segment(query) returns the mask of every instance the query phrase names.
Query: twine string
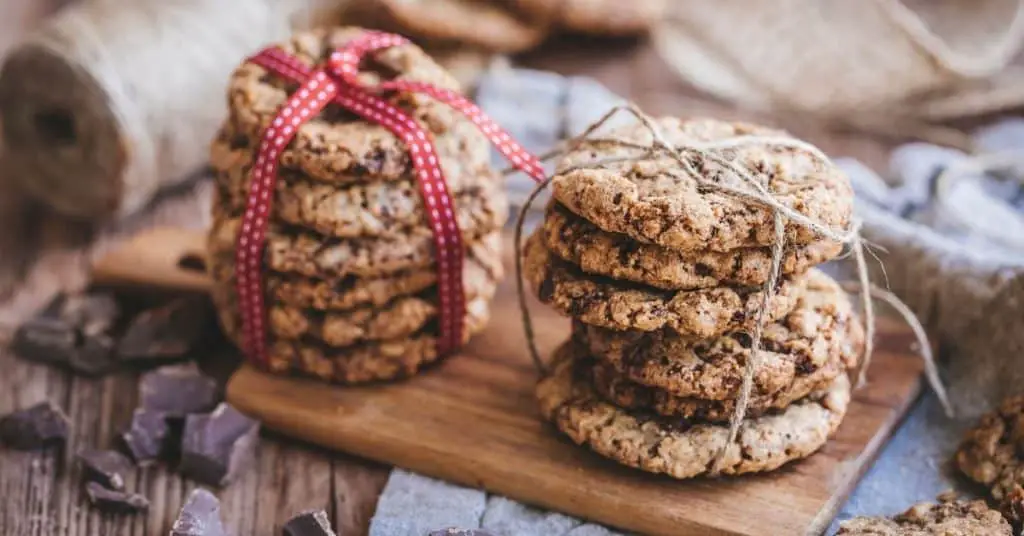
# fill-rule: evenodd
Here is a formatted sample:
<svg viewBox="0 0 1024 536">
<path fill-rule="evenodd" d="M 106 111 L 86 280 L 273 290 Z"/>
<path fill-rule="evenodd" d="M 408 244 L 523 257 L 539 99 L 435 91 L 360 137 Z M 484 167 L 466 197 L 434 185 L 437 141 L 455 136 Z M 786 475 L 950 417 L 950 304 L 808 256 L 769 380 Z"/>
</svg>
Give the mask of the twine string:
<svg viewBox="0 0 1024 536">
<path fill-rule="evenodd" d="M 763 286 L 751 340 L 749 355 L 744 365 L 743 380 L 730 421 L 728 439 L 714 458 L 712 473 L 717 473 L 730 445 L 735 441 L 746 415 L 755 375 L 759 365 L 766 311 L 781 277 L 781 264 L 785 248 L 785 227 L 791 222 L 813 231 L 818 235 L 847 245 L 853 254 L 857 272 L 857 282 L 863 311 L 866 339 L 863 357 L 856 372 L 858 387 L 865 383 L 867 371 L 874 351 L 875 317 L 872 296 L 877 297 L 895 306 L 897 310 L 907 321 L 919 342 L 928 380 L 949 417 L 953 413 L 931 352 L 926 334 L 913 313 L 892 293 L 874 286 L 870 282 L 859 218 L 853 218 L 846 229 L 837 230 L 796 211 L 782 202 L 748 170 L 732 159 L 721 156 L 718 151 L 754 145 L 792 148 L 808 152 L 823 162 L 830 162 L 827 156 L 811 144 L 795 139 L 777 136 L 740 136 L 715 141 L 677 145 L 668 141 L 655 121 L 633 104 L 615 106 L 579 135 L 564 142 L 556 149 L 542 156 L 544 160 L 563 155 L 586 145 L 595 148 L 604 145 L 636 150 L 639 154 L 623 157 L 600 158 L 558 170 L 557 176 L 585 169 L 598 169 L 610 164 L 640 161 L 666 155 L 678 163 L 685 175 L 699 184 L 771 210 L 773 215 L 772 261 L 768 279 Z M 517 218 L 515 233 L 517 288 L 528 349 L 535 366 L 542 375 L 547 372 L 537 348 L 530 314 L 527 305 L 522 277 L 522 231 L 528 210 L 537 197 L 552 181 L 552 176 L 539 183 L 527 198 Z M 633 116 L 651 136 L 650 145 L 609 137 L 589 137 L 619 113 L 627 113 Z M 732 172 L 738 184 L 730 184 L 710 179 L 694 168 L 687 155 L 702 158 Z"/>
</svg>

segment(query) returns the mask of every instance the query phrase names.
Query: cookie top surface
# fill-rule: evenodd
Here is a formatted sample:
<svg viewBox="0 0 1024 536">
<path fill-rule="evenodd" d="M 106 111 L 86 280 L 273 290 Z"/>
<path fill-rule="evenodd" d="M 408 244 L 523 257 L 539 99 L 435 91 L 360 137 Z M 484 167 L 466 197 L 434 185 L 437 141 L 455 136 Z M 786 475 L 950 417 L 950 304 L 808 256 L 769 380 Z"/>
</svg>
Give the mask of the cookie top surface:
<svg viewBox="0 0 1024 536">
<path fill-rule="evenodd" d="M 728 400 L 737 396 L 752 343 L 750 330 L 736 331 L 711 339 L 696 339 L 680 336 L 667 330 L 650 333 L 611 330 L 577 324 L 575 330 L 592 355 L 610 365 L 622 375 L 639 384 L 660 389 L 678 396 L 714 400 Z M 841 360 L 844 369 L 854 367 L 859 359 L 863 343 L 863 330 L 845 293 L 825 273 L 815 270 L 806 275 L 806 289 L 798 299 L 795 309 L 778 321 L 766 324 L 762 334 L 761 362 L 754 376 L 753 395 L 769 398 L 788 391 L 834 360 Z"/>
<path fill-rule="evenodd" d="M 847 177 L 833 164 L 804 149 L 757 143 L 741 144 L 729 149 L 708 149 L 705 155 L 689 154 L 686 158 L 703 178 L 701 182 L 686 173 L 677 161 L 667 156 L 645 156 L 641 150 L 596 140 L 568 153 L 559 162 L 552 184 L 554 197 L 568 209 L 606 231 L 625 234 L 636 240 L 683 251 L 703 250 L 726 251 L 742 247 L 768 246 L 774 242 L 773 214 L 770 209 L 716 188 L 707 182 L 752 190 L 734 171 L 709 158 L 708 154 L 733 161 L 753 175 L 779 202 L 837 232 L 845 230 L 852 216 L 853 192 Z M 675 118 L 662 118 L 655 121 L 666 141 L 677 146 L 696 145 L 748 136 L 791 138 L 783 132 L 751 125 L 710 120 L 683 120 Z M 638 124 L 613 130 L 608 136 L 643 145 L 651 144 L 651 134 L 644 126 Z M 786 243 L 805 244 L 821 240 L 816 232 L 788 221 L 785 232 Z M 620 160 L 599 164 L 601 160 Z"/>
<path fill-rule="evenodd" d="M 365 121 L 332 103 L 319 114 L 298 128 L 295 137 L 282 153 L 280 160 L 284 168 L 296 169 L 319 180 L 338 182 L 393 180 L 410 177 L 413 167 L 405 145 L 385 127 Z M 386 97 L 390 102 L 415 118 L 432 137 L 443 167 L 447 158 L 452 166 L 460 160 L 479 166 L 489 161 L 489 145 L 473 124 L 448 106 L 424 95 L 404 93 L 396 93 Z M 236 69 L 228 84 L 229 121 L 239 134 L 257 142 L 296 87 L 253 63 L 247 61 Z M 386 78 L 430 83 L 441 88 L 459 90 L 458 83 L 419 48 L 412 44 L 375 51 L 369 54 L 360 78 L 371 85 Z M 366 31 L 358 27 L 313 30 L 297 34 L 278 46 L 308 66 L 319 65 L 333 51 Z"/>
<path fill-rule="evenodd" d="M 623 234 L 605 232 L 592 223 L 574 214 L 560 204 L 552 202 L 548 207 L 543 224 L 544 243 L 554 255 L 579 267 L 585 272 L 641 283 L 664 289 L 686 289 L 707 288 L 726 285 L 739 286 L 761 286 L 769 277 L 772 261 L 772 253 L 769 247 L 735 249 L 727 252 L 703 251 L 684 252 L 637 241 Z M 800 274 L 812 267 L 834 258 L 842 252 L 842 243 L 824 240 L 804 245 L 789 245 L 785 250 L 781 266 L 781 274 Z"/>
<path fill-rule="evenodd" d="M 622 464 L 654 473 L 663 473 L 675 478 L 684 479 L 706 474 L 728 438 L 728 426 L 693 422 L 676 418 L 670 419 L 623 409 L 603 401 L 594 390 L 587 373 L 587 359 L 578 347 L 568 343 L 557 351 L 550 374 L 539 382 L 537 392 L 542 414 L 573 441 Z M 803 399 L 777 414 L 747 419 L 736 441 L 728 447 L 719 468 L 723 474 L 739 474 L 774 470 L 788 462 L 806 457 L 820 448 L 838 427 L 846 411 L 850 397 L 850 382 L 841 374 L 820 400 Z"/>
<path fill-rule="evenodd" d="M 406 33 L 430 40 L 453 41 L 502 53 L 511 53 L 523 51 L 538 45 L 548 34 L 548 27 L 540 19 L 528 17 L 506 6 L 506 2 L 495 0 L 380 0 L 380 4 L 387 16 Z"/>
<path fill-rule="evenodd" d="M 394 237 L 352 238 L 333 238 L 313 233 L 272 225 L 267 231 L 264 264 L 272 272 L 296 274 L 319 279 L 335 279 L 349 276 L 368 277 L 388 275 L 414 269 L 437 268 L 432 234 L 428 228 L 412 228 L 406 235 Z M 242 218 L 225 217 L 215 213 L 208 237 L 208 249 L 214 253 L 233 253 Z M 467 245 L 479 241 L 487 241 L 491 249 L 500 249 L 500 230 L 463 229 L 463 238 Z"/>
<path fill-rule="evenodd" d="M 983 417 L 976 427 L 967 433 L 955 457 L 956 463 L 960 470 L 973 480 L 989 487 L 994 498 L 1002 503 L 1018 487 L 1024 487 L 1024 395 L 1007 398 L 999 408 Z"/>
<path fill-rule="evenodd" d="M 294 170 L 281 170 L 275 185 L 271 217 L 286 223 L 310 229 L 326 235 L 346 237 L 401 235 L 411 227 L 427 226 L 427 216 L 417 181 L 411 178 L 392 181 L 344 184 L 329 184 Z M 458 161 L 452 166 L 442 160 L 447 184 L 457 209 L 456 214 L 461 228 L 492 227 L 501 226 L 507 218 L 507 200 L 500 178 L 487 163 L 471 169 L 464 162 Z M 211 146 L 211 161 L 218 190 L 218 200 L 224 212 L 237 216 L 245 210 L 251 177 L 251 170 L 255 157 L 247 140 L 239 140 L 222 128 L 221 136 Z"/>
<path fill-rule="evenodd" d="M 524 247 L 523 272 L 533 291 L 541 301 L 552 306 L 562 313 L 588 324 L 618 330 L 655 331 L 668 330 L 693 338 L 711 337 L 733 329 L 748 328 L 753 325 L 762 302 L 762 292 L 756 288 L 722 287 L 684 291 L 667 291 L 599 276 L 585 274 L 574 266 L 550 255 L 539 230 L 527 240 Z M 769 320 L 779 319 L 795 307 L 799 295 L 803 292 L 804 278 L 783 278 L 776 293 L 769 300 L 766 316 Z"/>
<path fill-rule="evenodd" d="M 626 2 L 619 0 L 512 0 L 519 9 L 536 17 L 549 20 L 562 27 L 575 32 L 596 35 L 621 36 L 644 33 L 665 13 L 666 0 L 637 0 Z"/>
<path fill-rule="evenodd" d="M 999 512 L 991 509 L 982 501 L 958 501 L 948 500 L 937 504 L 921 503 L 912 507 L 905 512 L 892 518 L 872 517 L 858 517 L 842 523 L 837 535 L 850 536 L 1010 536 L 1012 532 L 1011 527 Z"/>
</svg>

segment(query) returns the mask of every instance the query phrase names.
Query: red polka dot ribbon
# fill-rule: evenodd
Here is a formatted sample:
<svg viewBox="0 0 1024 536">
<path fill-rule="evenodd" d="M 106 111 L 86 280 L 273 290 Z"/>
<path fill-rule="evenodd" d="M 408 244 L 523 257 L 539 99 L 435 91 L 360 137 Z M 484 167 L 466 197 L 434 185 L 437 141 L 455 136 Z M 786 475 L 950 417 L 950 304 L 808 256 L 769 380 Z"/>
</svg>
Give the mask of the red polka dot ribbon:
<svg viewBox="0 0 1024 536">
<path fill-rule="evenodd" d="M 431 138 L 421 124 L 380 96 L 393 92 L 412 92 L 424 94 L 447 104 L 470 119 L 511 163 L 537 181 L 544 180 L 544 174 L 539 160 L 528 152 L 470 101 L 457 92 L 420 82 L 393 80 L 372 87 L 362 84 L 357 78 L 360 62 L 365 55 L 376 50 L 409 44 L 404 37 L 380 32 L 366 32 L 330 55 L 325 67 L 312 69 L 278 48 L 265 49 L 247 60 L 299 85 L 264 132 L 253 167 L 247 203 L 236 247 L 236 284 L 243 327 L 243 345 L 250 359 L 259 364 L 266 364 L 265 311 L 261 265 L 280 156 L 302 124 L 318 115 L 331 101 L 370 122 L 382 125 L 396 135 L 407 147 L 431 228 L 437 258 L 440 332 L 438 342 L 439 354 L 448 354 L 461 345 L 465 310 L 462 268 L 465 249 L 455 215 L 453 203 Z"/>
</svg>

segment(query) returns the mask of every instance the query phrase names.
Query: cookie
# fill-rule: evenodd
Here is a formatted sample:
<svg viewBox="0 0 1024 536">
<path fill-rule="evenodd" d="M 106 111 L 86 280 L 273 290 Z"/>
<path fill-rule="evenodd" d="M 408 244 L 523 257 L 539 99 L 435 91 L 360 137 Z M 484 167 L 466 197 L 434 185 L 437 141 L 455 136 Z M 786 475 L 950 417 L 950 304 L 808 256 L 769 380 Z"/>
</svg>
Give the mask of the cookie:
<svg viewBox="0 0 1024 536">
<path fill-rule="evenodd" d="M 627 409 L 648 410 L 664 416 L 713 422 L 728 422 L 735 410 L 736 398 L 710 400 L 689 396 L 678 396 L 666 390 L 641 384 L 630 379 L 608 363 L 595 359 L 591 373 L 595 390 L 602 398 L 615 405 Z M 753 392 L 746 410 L 747 417 L 756 417 L 771 411 L 784 409 L 799 399 L 816 396 L 817 392 L 824 390 L 839 376 L 855 365 L 858 359 L 861 344 L 844 346 L 857 352 L 853 355 L 836 355 L 826 363 L 804 374 L 798 374 L 784 387 L 771 393 Z M 859 324 L 851 323 L 850 327 L 858 334 L 846 337 L 859 337 L 863 341 L 863 334 Z"/>
<path fill-rule="evenodd" d="M 538 45 L 548 34 L 547 26 L 536 19 L 532 20 L 511 9 L 500 0 L 378 0 L 391 23 L 402 29 L 401 33 L 429 40 L 458 42 L 500 53 L 512 53 L 524 51 Z"/>
<path fill-rule="evenodd" d="M 416 294 L 432 288 L 437 283 L 437 273 L 434 267 L 404 271 L 380 277 L 359 277 L 351 276 L 334 279 L 311 278 L 289 274 L 265 273 L 264 278 L 268 300 L 294 307 L 312 309 L 319 311 L 344 311 L 366 306 L 381 307 L 398 297 Z M 463 280 L 499 281 L 505 276 L 497 241 L 469 244 L 463 268 Z M 229 253 L 211 257 L 209 269 L 213 278 L 222 284 L 234 285 L 234 260 Z"/>
<path fill-rule="evenodd" d="M 332 236 L 349 237 L 395 235 L 405 233 L 410 226 L 427 226 L 427 218 L 418 184 L 414 179 L 366 183 L 355 183 L 341 187 L 310 179 L 302 173 L 290 170 L 279 172 L 271 215 L 281 221 Z M 461 167 L 457 171 L 447 170 L 445 178 L 457 209 L 456 214 L 461 228 L 494 228 L 502 226 L 507 218 L 507 200 L 500 178 L 488 164 L 472 170 Z M 254 155 L 245 143 L 233 145 L 226 137 L 231 136 L 222 129 L 222 136 L 211 146 L 211 161 L 218 190 L 218 199 L 227 214 L 239 216 L 245 209 Z"/>
<path fill-rule="evenodd" d="M 668 157 L 642 157 L 640 161 L 595 162 L 643 155 L 640 150 L 597 141 L 567 153 L 559 163 L 552 181 L 553 196 L 570 210 L 605 231 L 628 235 L 635 240 L 682 251 L 729 251 L 737 248 L 770 246 L 774 241 L 773 215 L 770 209 L 700 183 L 685 173 L 676 160 Z M 852 215 L 853 193 L 848 179 L 832 162 L 824 161 L 804 149 L 748 144 L 713 152 L 724 158 L 725 154 L 755 176 L 779 201 L 811 219 L 837 231 L 846 229 Z M 751 125 L 710 120 L 684 120 L 668 117 L 655 120 L 665 139 L 673 144 L 697 144 L 746 136 L 789 137 L 783 132 Z M 703 156 L 689 155 L 686 159 L 706 180 L 741 187 L 740 179 L 731 171 Z M 640 124 L 613 129 L 609 136 L 644 145 L 651 143 L 651 134 Z M 817 233 L 790 221 L 785 228 L 786 244 L 808 244 L 822 240 Z"/>
<path fill-rule="evenodd" d="M 623 234 L 608 233 L 556 203 L 550 203 L 543 224 L 544 241 L 551 253 L 560 258 L 578 266 L 585 272 L 644 284 L 668 290 L 684 290 L 722 286 L 762 286 L 769 277 L 772 260 L 771 248 L 741 248 L 725 252 L 703 251 L 683 252 L 651 244 L 640 243 Z M 804 245 L 791 245 L 786 248 L 781 267 L 781 273 L 787 275 L 803 273 L 812 267 L 834 258 L 840 254 L 843 246 L 838 242 L 823 240 Z"/>
<path fill-rule="evenodd" d="M 991 509 L 982 501 L 956 501 L 952 496 L 940 497 L 939 504 L 921 503 L 892 518 L 876 517 L 857 517 L 841 523 L 837 536 L 1009 536 L 1013 535 L 1009 523 L 996 511 Z"/>
<path fill-rule="evenodd" d="M 385 127 L 364 121 L 331 103 L 322 113 L 298 127 L 293 140 L 281 154 L 280 163 L 283 168 L 297 170 L 317 180 L 340 183 L 406 179 L 412 175 L 412 164 L 405 144 Z M 455 174 L 462 165 L 472 170 L 491 161 L 489 143 L 472 122 L 447 105 L 425 95 L 405 93 L 397 93 L 386 97 L 391 103 L 417 119 L 432 138 L 445 173 Z M 234 130 L 255 145 L 296 86 L 247 61 L 236 69 L 228 84 L 229 120 Z M 384 78 L 424 82 L 446 89 L 459 90 L 458 83 L 419 48 L 412 44 L 375 51 L 369 55 L 360 76 L 366 83 L 376 83 Z M 309 66 L 324 62 L 329 53 L 366 31 L 358 27 L 313 30 L 297 34 L 279 47 Z"/>
<path fill-rule="evenodd" d="M 723 287 L 685 291 L 666 291 L 654 288 L 582 273 L 578 268 L 551 255 L 545 246 L 540 232 L 536 232 L 528 239 L 524 248 L 523 273 L 541 302 L 549 304 L 562 313 L 588 324 L 616 330 L 656 331 L 665 329 L 692 338 L 708 338 L 734 329 L 748 329 L 753 325 L 762 301 L 761 291 L 755 288 Z M 766 315 L 769 320 L 778 319 L 793 309 L 804 286 L 804 278 L 784 278 L 769 302 Z"/>
<path fill-rule="evenodd" d="M 574 329 L 578 339 L 586 345 L 590 354 L 611 366 L 623 376 L 634 382 L 659 389 L 676 396 L 712 400 L 731 400 L 738 395 L 752 340 L 749 331 L 734 331 L 716 338 L 694 339 L 664 330 L 652 333 L 610 330 L 576 323 Z M 812 270 L 805 278 L 806 289 L 798 299 L 796 308 L 779 321 L 766 324 L 762 334 L 761 365 L 755 374 L 752 394 L 756 397 L 770 397 L 797 389 L 821 368 L 836 359 L 840 360 L 844 369 L 854 368 L 859 359 L 864 341 L 863 328 L 854 313 L 849 299 L 839 286 L 823 272 Z"/>
<path fill-rule="evenodd" d="M 411 335 L 388 340 L 368 341 L 340 348 L 330 346 L 307 337 L 298 340 L 281 338 L 273 335 L 268 336 L 267 354 L 269 370 L 280 373 L 291 372 L 313 376 L 336 383 L 353 384 L 400 379 L 411 376 L 423 367 L 439 359 L 436 348 L 438 337 L 436 322 L 431 321 Z M 233 287 L 220 285 L 211 292 L 223 331 L 232 342 L 241 347 L 241 319 L 235 306 L 236 298 Z M 463 342 L 484 329 L 490 317 L 488 300 L 478 299 L 468 303 L 463 333 Z"/>
<path fill-rule="evenodd" d="M 337 279 L 349 276 L 362 277 L 378 277 L 416 269 L 435 268 L 435 256 L 433 238 L 429 228 L 411 228 L 405 236 L 368 238 L 330 238 L 312 233 L 271 225 L 266 236 L 265 264 L 269 270 L 280 273 L 288 273 L 323 279 Z M 215 212 L 212 225 L 208 235 L 208 249 L 212 252 L 233 254 L 242 219 L 222 217 Z M 500 248 L 500 231 L 463 229 L 463 238 L 466 243 L 485 242 L 493 249 Z"/>
<path fill-rule="evenodd" d="M 1005 507 L 1016 488 L 1024 486 L 1024 395 L 1019 395 L 1005 400 L 998 409 L 984 416 L 976 427 L 967 433 L 956 454 L 955 461 L 960 470 L 971 479 L 989 488 L 994 499 Z"/>
<path fill-rule="evenodd" d="M 594 390 L 588 372 L 588 359 L 582 349 L 570 343 L 558 349 L 550 375 L 538 382 L 537 393 L 542 415 L 573 441 L 622 464 L 654 473 L 663 473 L 680 480 L 708 473 L 719 452 L 728 440 L 728 426 L 654 416 L 648 413 L 623 409 L 603 401 Z M 850 384 L 845 375 L 840 375 L 820 399 L 804 399 L 775 414 L 745 420 L 737 440 L 729 445 L 718 467 L 723 474 L 740 474 L 773 470 L 788 462 L 807 457 L 819 449 L 838 427 L 846 411 L 850 397 Z"/>
<path fill-rule="evenodd" d="M 574 32 L 596 35 L 619 36 L 638 34 L 648 31 L 662 16 L 666 10 L 666 0 L 634 0 L 627 2 L 620 0 L 511 0 L 517 8 L 539 19 L 548 20 L 561 27 Z"/>
</svg>

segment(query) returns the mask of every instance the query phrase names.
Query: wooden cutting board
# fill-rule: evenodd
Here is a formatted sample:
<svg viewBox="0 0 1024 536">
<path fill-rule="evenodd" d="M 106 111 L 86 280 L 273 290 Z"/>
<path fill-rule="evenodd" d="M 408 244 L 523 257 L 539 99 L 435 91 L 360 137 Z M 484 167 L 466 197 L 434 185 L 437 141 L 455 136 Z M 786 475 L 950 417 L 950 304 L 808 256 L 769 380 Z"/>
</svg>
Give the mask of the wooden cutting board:
<svg viewBox="0 0 1024 536">
<path fill-rule="evenodd" d="M 883 322 L 868 384 L 855 394 L 847 416 L 834 439 L 813 457 L 765 475 L 679 481 L 622 467 L 570 443 L 540 420 L 533 397 L 536 374 L 526 353 L 512 276 L 511 255 L 506 255 L 509 274 L 495 298 L 492 323 L 461 352 L 417 377 L 398 384 L 342 388 L 306 379 L 271 376 L 244 365 L 229 381 L 227 399 L 241 410 L 261 420 L 268 427 L 294 437 L 453 482 L 484 489 L 532 504 L 628 530 L 658 534 L 743 535 L 822 533 L 919 392 L 922 364 L 910 347 L 914 338 L 906 327 L 894 321 Z M 138 237 L 96 264 L 97 282 L 193 290 L 205 289 L 208 283 L 196 266 L 201 265 L 203 241 L 199 234 L 171 229 L 159 229 Z M 531 303 L 542 351 L 550 351 L 569 336 L 569 323 L 539 303 Z"/>
</svg>

